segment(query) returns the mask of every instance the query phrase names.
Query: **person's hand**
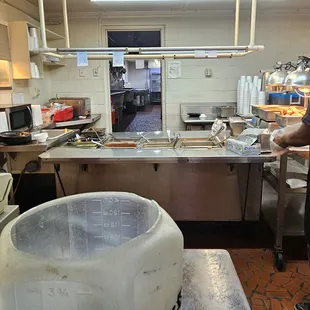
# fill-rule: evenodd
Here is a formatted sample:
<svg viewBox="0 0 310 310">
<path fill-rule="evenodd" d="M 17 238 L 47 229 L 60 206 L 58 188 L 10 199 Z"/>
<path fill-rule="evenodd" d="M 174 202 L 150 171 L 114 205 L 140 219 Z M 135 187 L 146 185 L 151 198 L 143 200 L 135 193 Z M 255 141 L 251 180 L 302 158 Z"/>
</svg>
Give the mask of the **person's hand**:
<svg viewBox="0 0 310 310">
<path fill-rule="evenodd" d="M 287 146 L 284 140 L 283 130 L 281 128 L 280 130 L 276 130 L 271 134 L 270 141 L 270 147 L 272 154 L 277 155 L 281 155 L 287 152 Z"/>
<path fill-rule="evenodd" d="M 283 135 L 277 135 L 279 136 L 275 136 L 273 142 L 274 140 L 274 144 L 275 143 L 282 148 L 285 149 L 288 147 L 287 143 L 286 143 Z"/>
</svg>

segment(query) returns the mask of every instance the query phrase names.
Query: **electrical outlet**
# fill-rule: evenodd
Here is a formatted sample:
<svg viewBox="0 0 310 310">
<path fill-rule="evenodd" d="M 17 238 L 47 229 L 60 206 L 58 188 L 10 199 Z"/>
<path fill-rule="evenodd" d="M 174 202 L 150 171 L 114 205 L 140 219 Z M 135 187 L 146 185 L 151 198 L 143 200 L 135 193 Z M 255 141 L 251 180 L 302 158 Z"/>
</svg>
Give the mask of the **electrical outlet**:
<svg viewBox="0 0 310 310">
<path fill-rule="evenodd" d="M 211 68 L 207 68 L 205 71 L 205 76 L 209 78 L 213 76 L 213 70 Z"/>
<path fill-rule="evenodd" d="M 80 69 L 79 70 L 79 77 L 85 78 L 86 76 L 86 70 Z"/>
<path fill-rule="evenodd" d="M 99 68 L 94 68 L 93 71 L 93 77 L 98 77 L 99 75 Z"/>
</svg>

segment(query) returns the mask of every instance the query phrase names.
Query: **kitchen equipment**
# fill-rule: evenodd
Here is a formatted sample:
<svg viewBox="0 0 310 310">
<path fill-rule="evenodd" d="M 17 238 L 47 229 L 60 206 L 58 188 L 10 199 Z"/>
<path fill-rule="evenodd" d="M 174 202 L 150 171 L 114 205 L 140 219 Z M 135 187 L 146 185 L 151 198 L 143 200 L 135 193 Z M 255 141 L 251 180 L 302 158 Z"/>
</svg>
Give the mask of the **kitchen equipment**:
<svg viewBox="0 0 310 310">
<path fill-rule="evenodd" d="M 292 104 L 294 98 L 295 102 L 297 97 L 297 100 L 299 96 L 297 94 L 293 93 L 269 93 L 269 104 L 272 105 L 288 105 Z"/>
<path fill-rule="evenodd" d="M 156 202 L 128 193 L 101 192 L 76 195 L 51 201 L 30 210 L 8 224 L 1 234 L 0 243 L 1 258 L 0 263 L 1 309 L 78 309 L 89 310 L 118 309 L 135 310 L 139 309 L 166 310 L 178 309 L 183 279 L 183 235 L 169 215 Z"/>
<path fill-rule="evenodd" d="M 188 116 L 191 117 L 200 117 L 201 113 L 188 113 Z"/>
<path fill-rule="evenodd" d="M 231 117 L 233 118 L 229 118 L 229 124 L 232 132 L 232 136 L 239 136 L 244 130 L 246 125 L 244 120 L 242 118 L 238 117 Z"/>
<path fill-rule="evenodd" d="M 1 142 L 7 145 L 21 145 L 26 144 L 32 141 L 32 138 L 30 133 L 29 132 L 13 131 L 10 131 L 6 132 L 0 133 L 0 142 Z"/>
<path fill-rule="evenodd" d="M 0 173 L 0 213 L 1 215 L 4 211 L 4 209 L 8 204 L 8 197 L 13 183 L 13 179 L 11 174 L 7 173 Z"/>
<path fill-rule="evenodd" d="M 103 139 L 106 133 L 106 129 L 104 128 L 95 128 L 91 127 L 91 128 L 84 129 L 82 132 L 82 135 L 87 138 L 98 138 L 101 140 Z"/>
<path fill-rule="evenodd" d="M 54 114 L 54 119 L 53 117 L 54 122 L 62 122 L 72 120 L 74 114 L 73 113 L 73 108 L 72 106 L 68 106 L 63 109 L 57 110 L 56 110 Z"/>
<path fill-rule="evenodd" d="M 50 103 L 59 103 L 64 104 L 68 106 L 72 106 L 73 108 L 73 117 L 83 116 L 87 116 L 90 114 L 91 108 L 91 103 L 90 98 L 84 97 L 62 97 L 60 98 L 54 98 L 49 100 Z"/>
<path fill-rule="evenodd" d="M 0 105 L 0 112 L 5 112 L 7 120 L 8 128 L 9 131 L 22 130 L 20 131 L 28 130 L 32 128 L 32 114 L 31 105 L 29 104 L 17 105 L 13 105 L 9 104 L 11 105 Z"/>
<path fill-rule="evenodd" d="M 268 122 L 275 122 L 277 113 L 281 113 L 282 109 L 281 106 L 273 105 L 259 105 L 261 106 L 257 106 L 259 119 L 260 118 Z"/>
<path fill-rule="evenodd" d="M 260 143 L 261 147 L 261 152 L 263 153 L 267 153 L 271 152 L 270 142 L 270 138 L 272 133 L 272 131 L 270 131 L 267 127 L 258 137 L 258 143 Z"/>
<path fill-rule="evenodd" d="M 261 71 L 263 74 L 261 80 L 261 89 L 259 89 L 263 92 L 265 92 L 267 87 L 267 81 L 271 73 L 268 71 L 264 71 L 264 73 L 262 69 Z"/>
<path fill-rule="evenodd" d="M 304 117 L 299 116 L 283 115 L 277 114 L 276 116 L 276 120 L 277 124 L 281 127 L 285 127 L 297 124 L 302 122 L 302 118 Z"/>
<path fill-rule="evenodd" d="M 227 118 L 232 117 L 235 115 L 236 111 L 236 107 L 230 106 L 220 106 L 222 107 L 217 107 L 218 112 L 218 116 L 223 118 Z"/>
</svg>

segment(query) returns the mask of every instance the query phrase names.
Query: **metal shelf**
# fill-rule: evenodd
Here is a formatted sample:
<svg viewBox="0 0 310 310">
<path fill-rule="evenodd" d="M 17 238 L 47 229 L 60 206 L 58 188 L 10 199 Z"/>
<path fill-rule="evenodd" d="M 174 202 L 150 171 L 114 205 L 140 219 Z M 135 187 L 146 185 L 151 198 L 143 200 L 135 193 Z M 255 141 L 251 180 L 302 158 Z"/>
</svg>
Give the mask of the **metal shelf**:
<svg viewBox="0 0 310 310">
<path fill-rule="evenodd" d="M 298 207 L 299 202 L 297 198 L 297 201 L 286 199 L 286 203 L 284 209 L 284 225 L 283 236 L 304 236 L 304 211 L 303 206 L 299 205 Z M 264 192 L 262 203 L 262 209 L 263 217 L 272 230 L 276 233 L 277 213 L 277 207 L 278 197 L 277 193 L 269 183 L 270 182 L 264 182 L 263 192 Z"/>
</svg>

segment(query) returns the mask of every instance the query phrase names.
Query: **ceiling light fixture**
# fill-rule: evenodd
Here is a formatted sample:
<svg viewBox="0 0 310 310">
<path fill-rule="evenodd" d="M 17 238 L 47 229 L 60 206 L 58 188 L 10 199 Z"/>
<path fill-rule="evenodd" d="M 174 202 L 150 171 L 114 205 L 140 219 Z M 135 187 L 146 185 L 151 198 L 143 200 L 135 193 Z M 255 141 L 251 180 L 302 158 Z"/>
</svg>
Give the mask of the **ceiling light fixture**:
<svg viewBox="0 0 310 310">
<path fill-rule="evenodd" d="M 40 21 L 42 42 L 42 48 L 35 49 L 35 52 L 42 54 L 51 54 L 61 59 L 68 59 L 77 58 L 79 52 L 84 52 L 89 59 L 96 59 L 111 60 L 115 52 L 120 52 L 124 53 L 124 58 L 129 60 L 134 59 L 158 59 L 162 60 L 169 59 L 182 59 L 211 58 L 218 59 L 223 58 L 242 57 L 252 53 L 264 50 L 264 46 L 255 44 L 256 17 L 257 5 L 257 0 L 252 0 L 250 35 L 250 44 L 242 46 L 238 45 L 239 27 L 240 0 L 236 0 L 235 33 L 235 45 L 231 46 L 206 46 L 174 47 L 154 47 L 148 48 L 140 47 L 132 48 L 128 47 L 120 48 L 71 48 L 70 43 L 68 22 L 67 13 L 67 0 L 62 0 L 63 4 L 63 8 L 66 48 L 47 48 L 44 9 L 44 0 L 39 0 Z M 132 3 L 155 2 L 156 0 L 91 0 L 89 1 L 96 2 Z M 181 2 L 181 0 L 157 0 L 158 5 L 165 3 L 171 2 Z M 205 57 L 198 57 L 198 51 L 205 51 Z"/>
</svg>

